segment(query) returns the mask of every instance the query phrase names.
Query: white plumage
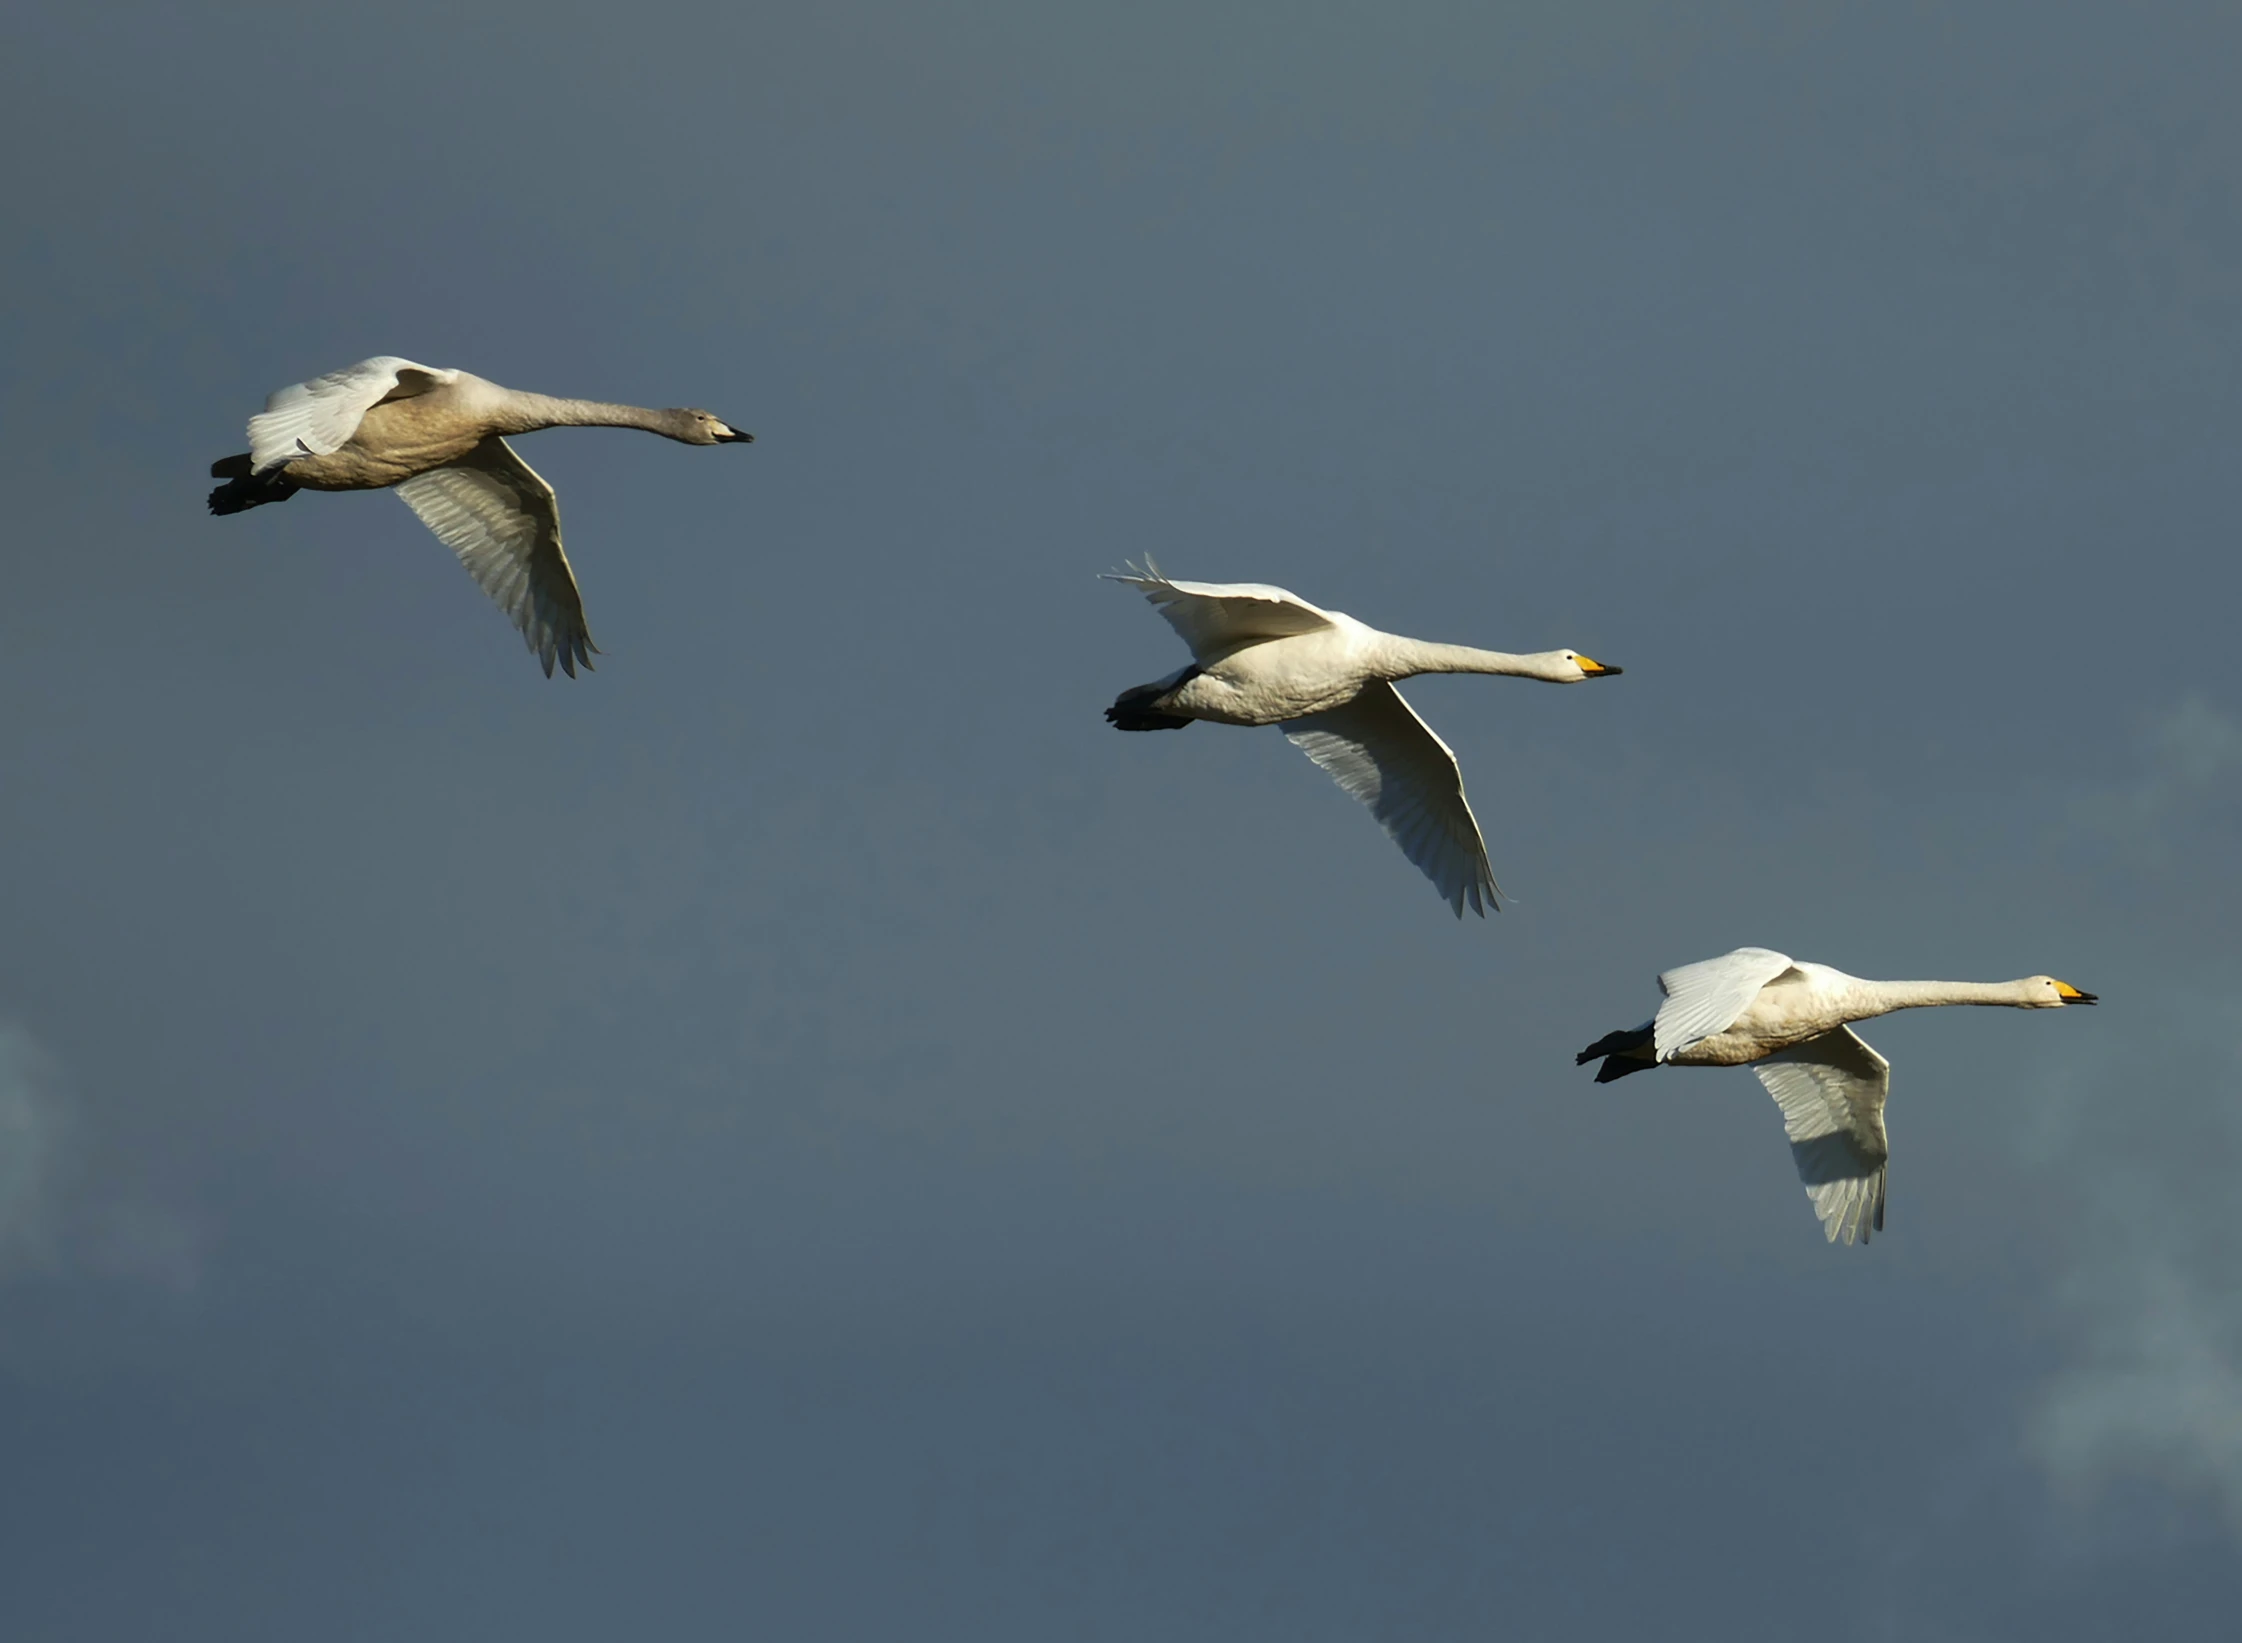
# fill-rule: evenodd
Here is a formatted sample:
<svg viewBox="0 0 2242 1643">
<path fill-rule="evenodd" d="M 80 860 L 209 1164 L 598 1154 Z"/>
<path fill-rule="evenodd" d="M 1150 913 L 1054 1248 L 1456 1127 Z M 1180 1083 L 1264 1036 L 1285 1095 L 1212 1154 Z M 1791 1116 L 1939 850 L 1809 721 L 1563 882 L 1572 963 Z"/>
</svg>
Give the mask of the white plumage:
<svg viewBox="0 0 2242 1643">
<path fill-rule="evenodd" d="M 1376 820 L 1452 906 L 1493 904 L 1498 893 L 1479 828 L 1463 791 L 1459 765 L 1447 744 L 1432 731 L 1390 684 L 1374 680 L 1349 702 L 1284 724 L 1284 735 L 1351 795 L 1369 807 Z"/>
<path fill-rule="evenodd" d="M 1793 967 L 1787 955 L 1760 948 L 1745 947 L 1718 958 L 1679 966 L 1657 977 L 1666 1001 L 1655 1020 L 1657 1057 L 1662 1060 L 1712 1034 L 1724 1031 L 1767 984 Z"/>
<path fill-rule="evenodd" d="M 1106 714 L 1108 721 L 1123 730 L 1174 729 L 1200 719 L 1240 725 L 1280 725 L 1289 739 L 1363 804 L 1460 916 L 1466 904 L 1481 913 L 1497 902 L 1498 888 L 1452 752 L 1394 689 L 1395 680 L 1433 672 L 1503 674 L 1566 684 L 1622 672 L 1568 650 L 1518 655 L 1412 640 L 1381 632 L 1339 612 L 1324 610 L 1284 589 L 1262 584 L 1210 584 L 1166 579 L 1148 561 L 1145 570 L 1109 577 L 1142 590 L 1193 652 L 1193 665 L 1154 683 L 1123 692 Z"/>
<path fill-rule="evenodd" d="M 2044 975 L 1999 983 L 1872 981 L 1764 948 L 1749 947 L 1667 971 L 1658 978 L 1666 1000 L 1651 1022 L 1607 1035 L 1578 1055 L 1576 1065 L 1600 1058 L 1599 1084 L 1659 1065 L 1750 1066 L 1782 1113 L 1796 1169 L 1829 1241 L 1864 1242 L 1883 1229 L 1888 1138 L 1884 1115 L 1891 1065 L 1847 1025 L 1902 1009 L 1946 1005 L 1989 1005 L 2038 1009 L 2097 1003 L 2096 996 Z"/>
</svg>

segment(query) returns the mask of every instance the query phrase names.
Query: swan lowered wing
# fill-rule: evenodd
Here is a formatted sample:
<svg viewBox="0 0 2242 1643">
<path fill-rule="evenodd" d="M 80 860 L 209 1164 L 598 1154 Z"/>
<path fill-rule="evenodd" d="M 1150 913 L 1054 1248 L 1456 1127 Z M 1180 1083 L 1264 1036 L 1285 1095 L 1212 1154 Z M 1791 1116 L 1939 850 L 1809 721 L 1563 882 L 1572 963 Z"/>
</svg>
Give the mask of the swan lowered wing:
<svg viewBox="0 0 2242 1643">
<path fill-rule="evenodd" d="M 1343 706 L 1283 724 L 1285 736 L 1334 778 L 1345 791 L 1365 804 L 1410 860 L 1427 875 L 1460 918 L 1466 900 L 1481 915 L 1499 896 L 1479 828 L 1464 795 L 1459 768 L 1450 748 L 1417 716 L 1391 684 L 1376 680 Z"/>
<path fill-rule="evenodd" d="M 395 356 L 378 356 L 275 392 L 268 398 L 264 412 L 249 419 L 252 471 L 261 472 L 305 455 L 324 455 L 340 449 L 351 440 L 368 409 L 387 400 L 414 397 L 458 379 L 458 371 L 423 366 Z"/>
<path fill-rule="evenodd" d="M 1329 614 L 1284 589 L 1260 584 L 1211 584 L 1170 580 L 1160 575 L 1148 559 L 1145 574 L 1116 574 L 1105 577 L 1141 589 L 1190 648 L 1197 662 L 1207 666 L 1244 647 L 1261 641 L 1313 632 L 1334 625 Z"/>
<path fill-rule="evenodd" d="M 455 554 L 485 592 L 510 616 L 550 678 L 556 659 L 571 678 L 598 648 L 591 642 L 577 585 L 562 548 L 555 492 L 502 438 L 491 435 L 458 462 L 418 474 L 393 488 L 427 526 Z"/>
<path fill-rule="evenodd" d="M 1678 967 L 1661 974 L 1658 980 L 1666 1000 L 1655 1017 L 1655 1056 L 1661 1062 L 1701 1040 L 1727 1030 L 1767 983 L 1791 969 L 1793 962 L 1786 954 L 1747 946 L 1717 958 Z"/>
<path fill-rule="evenodd" d="M 1883 1230 L 1888 1139 L 1883 1117 L 1889 1082 L 1889 1062 L 1844 1025 L 1753 1064 L 1752 1069 L 1781 1108 L 1799 1176 L 1830 1241 L 1868 1242 L 1873 1232 Z"/>
</svg>

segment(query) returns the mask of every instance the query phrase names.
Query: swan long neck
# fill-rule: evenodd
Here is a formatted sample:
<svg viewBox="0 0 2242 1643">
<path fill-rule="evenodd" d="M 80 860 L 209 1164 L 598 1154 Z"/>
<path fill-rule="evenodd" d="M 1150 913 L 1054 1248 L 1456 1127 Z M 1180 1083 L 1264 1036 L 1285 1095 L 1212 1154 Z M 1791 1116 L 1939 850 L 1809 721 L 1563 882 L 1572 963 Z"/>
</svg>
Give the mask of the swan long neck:
<svg viewBox="0 0 2242 1643">
<path fill-rule="evenodd" d="M 2035 1001 L 2028 981 L 1986 983 L 1943 981 L 1865 981 L 1858 984 L 1864 1000 L 1876 1004 L 1876 1014 L 1917 1007 L 1964 1005 L 2024 1007 Z"/>
<path fill-rule="evenodd" d="M 523 433 L 560 426 L 592 426 L 633 428 L 678 438 L 681 418 L 676 411 L 510 391 L 496 419 L 503 433 Z"/>
<path fill-rule="evenodd" d="M 1561 653 L 1512 654 L 1458 645 L 1433 643 L 1383 634 L 1377 658 L 1379 675 L 1392 680 L 1433 673 L 1466 674 L 1489 674 L 1554 679 L 1577 677 L 1577 669 L 1567 671 Z"/>
</svg>

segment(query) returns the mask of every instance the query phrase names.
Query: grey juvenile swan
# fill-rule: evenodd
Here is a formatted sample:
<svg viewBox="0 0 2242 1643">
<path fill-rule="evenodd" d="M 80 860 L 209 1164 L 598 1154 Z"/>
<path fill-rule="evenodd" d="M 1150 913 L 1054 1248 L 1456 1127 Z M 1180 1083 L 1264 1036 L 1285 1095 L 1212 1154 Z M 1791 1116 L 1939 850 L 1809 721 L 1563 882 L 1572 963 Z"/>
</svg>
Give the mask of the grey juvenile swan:
<svg viewBox="0 0 2242 1643">
<path fill-rule="evenodd" d="M 2043 974 L 2009 982 L 1873 981 L 1765 949 L 1750 947 L 1664 972 L 1658 979 L 1666 1000 L 1651 1023 L 1607 1035 L 1578 1054 L 1575 1065 L 1603 1057 L 1598 1084 L 1658 1065 L 1731 1066 L 1748 1064 L 1781 1108 L 1798 1173 L 1828 1239 L 1865 1242 L 1884 1226 L 1887 1137 L 1884 1116 L 1891 1064 L 1846 1025 L 1903 1009 L 1951 1004 L 2040 1009 L 2097 1004 L 2097 996 Z"/>
<path fill-rule="evenodd" d="M 1518 655 L 1413 640 L 1381 632 L 1341 613 L 1322 610 L 1282 588 L 1255 584 L 1208 584 L 1168 580 L 1147 559 L 1145 571 L 1108 577 L 1142 590 L 1193 652 L 1194 663 L 1156 682 L 1124 691 L 1104 715 L 1119 730 L 1181 729 L 1195 719 L 1247 726 L 1279 724 L 1287 737 L 1371 812 L 1460 916 L 1466 901 L 1482 915 L 1498 894 L 1478 825 L 1465 798 L 1455 757 L 1394 689 L 1393 681 L 1429 673 L 1498 674 L 1569 683 L 1622 673 L 1569 649 Z"/>
<path fill-rule="evenodd" d="M 637 428 L 694 445 L 752 442 L 753 437 L 698 409 L 655 409 L 518 392 L 461 370 L 426 367 L 395 356 L 379 356 L 275 392 L 248 425 L 251 451 L 214 462 L 211 475 L 228 481 L 209 493 L 210 512 L 223 515 L 286 499 L 302 488 L 335 491 L 393 488 L 511 618 L 550 677 L 556 660 L 570 676 L 596 652 L 561 539 L 555 491 L 508 446 L 504 436 L 565 425 Z"/>
</svg>

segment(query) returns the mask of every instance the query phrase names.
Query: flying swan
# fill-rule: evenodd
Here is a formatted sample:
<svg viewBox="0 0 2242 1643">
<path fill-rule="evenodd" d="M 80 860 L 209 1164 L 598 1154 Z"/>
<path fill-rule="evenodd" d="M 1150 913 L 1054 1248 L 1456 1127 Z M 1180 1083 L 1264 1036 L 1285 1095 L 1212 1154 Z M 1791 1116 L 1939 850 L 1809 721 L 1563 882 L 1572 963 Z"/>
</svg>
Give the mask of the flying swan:
<svg viewBox="0 0 2242 1643">
<path fill-rule="evenodd" d="M 752 442 L 753 437 L 698 409 L 656 409 L 540 395 L 508 389 L 462 370 L 431 368 L 395 356 L 379 356 L 275 392 L 248 425 L 251 451 L 214 462 L 211 475 L 228 481 L 209 493 L 210 512 L 222 515 L 285 500 L 302 488 L 335 491 L 393 488 L 513 621 L 550 678 L 556 660 L 570 676 L 596 652 L 561 538 L 555 492 L 502 437 L 557 426 L 633 427 L 694 445 Z"/>
<path fill-rule="evenodd" d="M 1873 981 L 1762 948 L 1744 947 L 1717 958 L 1678 967 L 1658 977 L 1666 1000 L 1651 1023 L 1606 1035 L 1576 1056 L 1576 1066 L 1602 1056 L 1598 1084 L 1658 1065 L 1751 1067 L 1781 1108 L 1796 1167 L 1829 1241 L 1866 1242 L 1884 1226 L 1887 1137 L 1884 1116 L 1891 1064 L 1846 1025 L 1902 1009 L 1946 1005 L 1980 1005 L 2035 1009 L 2097 1004 L 2097 996 L 2043 974 L 2009 982 Z"/>
<path fill-rule="evenodd" d="M 1466 900 L 1481 915 L 1499 896 L 1478 826 L 1465 797 L 1454 754 L 1393 689 L 1393 681 L 1429 673 L 1498 674 L 1567 683 L 1622 673 L 1568 649 L 1521 655 L 1424 642 L 1381 632 L 1339 612 L 1322 610 L 1284 589 L 1260 584 L 1210 584 L 1169 580 L 1147 559 L 1144 570 L 1106 577 L 1142 590 L 1190 648 L 1192 664 L 1154 683 L 1123 691 L 1104 716 L 1124 732 L 1183 728 L 1195 719 L 1247 726 L 1280 725 L 1288 739 L 1363 804 L 1461 917 Z"/>
</svg>

